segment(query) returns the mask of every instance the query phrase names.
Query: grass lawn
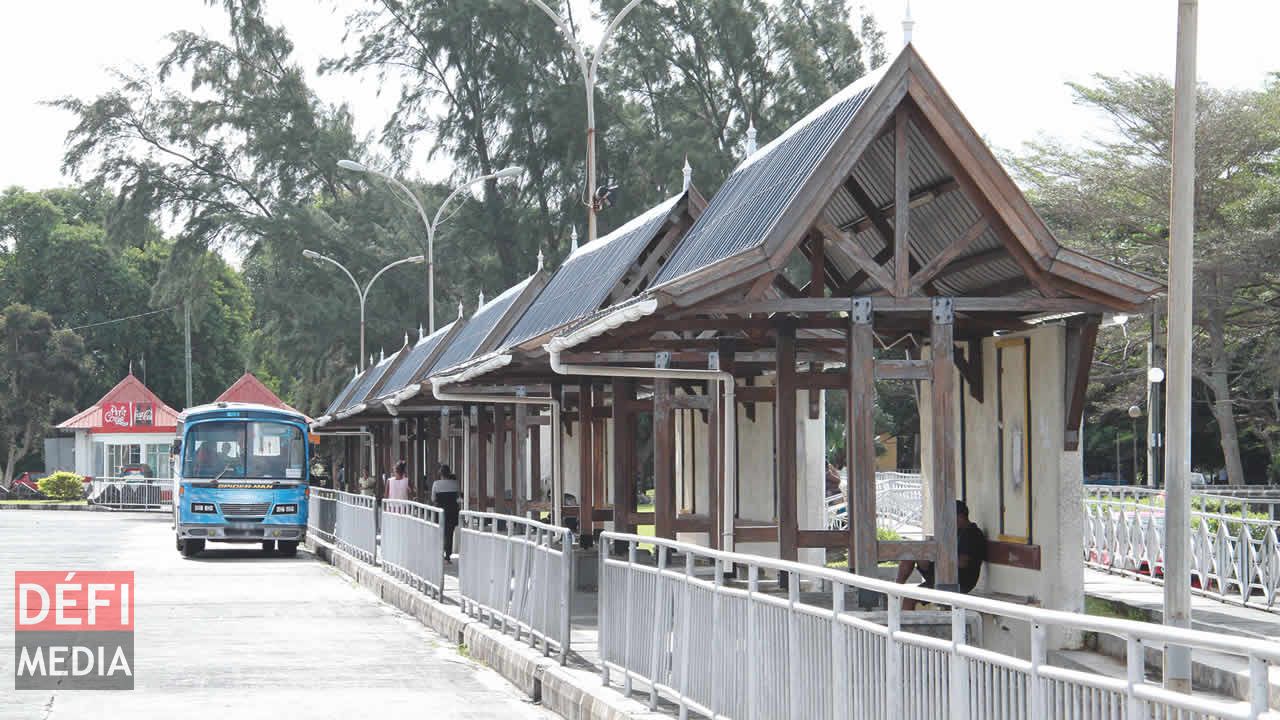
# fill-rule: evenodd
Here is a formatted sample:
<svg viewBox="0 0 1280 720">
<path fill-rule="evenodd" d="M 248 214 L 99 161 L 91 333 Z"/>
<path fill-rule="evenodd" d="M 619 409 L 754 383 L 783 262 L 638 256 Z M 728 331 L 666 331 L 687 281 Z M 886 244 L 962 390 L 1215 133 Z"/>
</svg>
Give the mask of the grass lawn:
<svg viewBox="0 0 1280 720">
<path fill-rule="evenodd" d="M 52 505 L 59 504 L 82 505 L 88 504 L 86 500 L 82 499 L 78 500 L 0 500 L 0 505 Z"/>
</svg>

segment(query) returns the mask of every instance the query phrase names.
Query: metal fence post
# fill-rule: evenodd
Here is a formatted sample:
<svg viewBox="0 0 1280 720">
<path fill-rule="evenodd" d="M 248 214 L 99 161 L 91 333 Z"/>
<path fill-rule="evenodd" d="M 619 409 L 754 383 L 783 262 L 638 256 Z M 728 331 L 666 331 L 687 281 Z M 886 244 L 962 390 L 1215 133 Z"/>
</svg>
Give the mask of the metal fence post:
<svg viewBox="0 0 1280 720">
<path fill-rule="evenodd" d="M 654 546 L 657 554 L 657 573 L 654 609 L 653 638 L 650 669 L 650 693 L 649 706 L 651 710 L 657 710 L 658 696 L 657 686 L 660 676 L 660 654 L 662 649 L 663 617 L 666 613 L 663 591 L 667 558 L 667 548 L 663 545 L 659 544 Z"/>
<path fill-rule="evenodd" d="M 788 662 L 788 681 L 786 689 L 791 718 L 803 717 L 800 703 L 801 695 L 799 691 L 800 674 L 803 669 L 803 660 L 800 644 L 800 637 L 798 617 L 796 606 L 799 600 L 799 587 L 802 579 L 797 573 L 788 572 L 787 638 Z"/>
<path fill-rule="evenodd" d="M 901 626 L 901 612 L 902 596 L 890 593 L 887 598 L 887 631 L 885 653 L 886 651 L 886 680 L 885 684 L 886 718 L 903 718 L 902 694 L 898 690 L 903 684 L 902 666 L 897 637 Z"/>
<path fill-rule="evenodd" d="M 563 534 L 562 547 L 562 554 L 564 566 L 564 591 L 561 600 L 560 630 L 561 638 L 561 645 L 559 661 L 561 665 L 566 664 L 571 642 L 572 625 L 571 621 L 572 605 L 572 599 L 575 588 L 575 573 L 576 565 L 573 551 L 574 539 L 572 531 L 565 529 Z"/>
<path fill-rule="evenodd" d="M 1144 649 L 1140 639 L 1130 634 L 1126 639 L 1126 654 L 1127 676 L 1126 699 L 1126 718 L 1141 718 L 1145 716 L 1142 701 L 1136 692 L 1136 688 L 1144 683 L 1145 675 L 1145 662 Z"/>
<path fill-rule="evenodd" d="M 608 631 L 608 617 L 609 605 L 605 588 L 605 579 L 607 555 L 607 543 L 602 540 L 598 545 L 597 597 L 598 609 L 598 620 L 597 624 L 598 638 L 601 660 L 601 675 L 602 685 L 607 687 L 610 681 L 609 676 L 608 660 L 609 656 L 607 642 L 612 639 L 612 633 Z"/>
<path fill-rule="evenodd" d="M 746 691 L 747 695 L 747 716 L 749 720 L 758 720 L 758 707 L 756 702 L 758 682 L 758 669 L 760 654 L 757 647 L 758 643 L 757 616 L 755 597 L 758 591 L 759 567 L 752 563 L 748 568 L 748 607 L 747 640 L 746 645 L 747 651 L 748 679 Z"/>
<path fill-rule="evenodd" d="M 634 582 L 637 545 L 635 541 L 628 541 L 626 594 L 624 617 L 619 625 L 623 636 L 623 681 L 624 695 L 630 696 L 632 689 L 631 654 L 631 633 L 629 624 L 633 615 Z"/>
<path fill-rule="evenodd" d="M 832 669 L 831 696 L 831 712 L 833 718 L 844 718 L 850 715 L 848 704 L 848 686 L 843 684 L 845 679 L 849 677 L 848 662 L 841 617 L 845 609 L 845 588 L 843 584 L 832 582 L 831 646 Z"/>
<path fill-rule="evenodd" d="M 950 680 L 949 717 L 955 720 L 969 720 L 970 712 L 970 689 L 968 659 L 961 654 L 960 648 L 967 644 L 966 610 L 953 607 L 951 613 L 952 651 L 950 665 Z"/>
<path fill-rule="evenodd" d="M 680 720 L 687 720 L 688 714 L 688 702 L 689 648 L 693 641 L 691 619 L 693 598 L 691 581 L 694 571 L 694 557 L 692 553 L 686 553 L 683 581 L 683 604 L 679 626 L 672 628 L 674 637 L 678 635 L 682 636 L 680 662 L 679 694 L 680 698 L 679 707 L 679 714 Z"/>
<path fill-rule="evenodd" d="M 1028 679 L 1029 685 L 1029 701 L 1028 716 L 1032 718 L 1041 718 L 1048 717 L 1046 698 L 1041 677 L 1041 668 L 1047 662 L 1046 637 L 1046 627 L 1040 623 L 1036 622 L 1031 624 L 1030 650 L 1030 657 L 1031 665 Z"/>
</svg>

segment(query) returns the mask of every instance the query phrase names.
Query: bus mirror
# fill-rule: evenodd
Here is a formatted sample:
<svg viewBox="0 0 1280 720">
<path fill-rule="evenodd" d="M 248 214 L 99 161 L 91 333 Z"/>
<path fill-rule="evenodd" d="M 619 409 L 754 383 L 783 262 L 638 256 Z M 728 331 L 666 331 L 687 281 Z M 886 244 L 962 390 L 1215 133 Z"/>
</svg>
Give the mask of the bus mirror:
<svg viewBox="0 0 1280 720">
<path fill-rule="evenodd" d="M 180 455 L 181 451 L 181 446 L 182 444 L 181 439 L 174 439 L 171 445 L 171 456 L 176 456 Z"/>
</svg>

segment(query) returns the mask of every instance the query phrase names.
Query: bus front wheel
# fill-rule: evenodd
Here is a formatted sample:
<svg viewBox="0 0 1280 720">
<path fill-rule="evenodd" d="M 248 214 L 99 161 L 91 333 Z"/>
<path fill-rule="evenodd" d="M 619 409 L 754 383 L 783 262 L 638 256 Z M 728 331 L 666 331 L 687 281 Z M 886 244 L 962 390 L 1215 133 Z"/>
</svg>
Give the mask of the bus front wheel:
<svg viewBox="0 0 1280 720">
<path fill-rule="evenodd" d="M 261 546 L 263 553 L 270 554 L 274 552 L 276 548 L 276 545 L 275 541 L 267 540 L 261 542 Z"/>
<path fill-rule="evenodd" d="M 295 557 L 297 554 L 299 542 L 297 541 L 287 541 L 281 540 L 278 545 L 279 549 L 279 554 L 286 557 Z"/>
<path fill-rule="evenodd" d="M 205 542 L 203 539 L 188 539 L 181 540 L 180 552 L 185 557 L 190 558 L 195 556 L 204 550 Z"/>
</svg>

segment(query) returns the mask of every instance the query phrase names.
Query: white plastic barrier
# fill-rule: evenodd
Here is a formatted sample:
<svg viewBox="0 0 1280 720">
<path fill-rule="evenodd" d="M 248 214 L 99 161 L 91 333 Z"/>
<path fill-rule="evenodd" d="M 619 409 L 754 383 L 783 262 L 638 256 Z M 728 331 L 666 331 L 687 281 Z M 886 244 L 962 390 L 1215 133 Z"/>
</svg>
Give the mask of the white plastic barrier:
<svg viewBox="0 0 1280 720">
<path fill-rule="evenodd" d="M 335 493 L 337 498 L 337 509 L 334 535 L 340 549 L 350 553 L 367 563 L 376 563 L 377 555 L 376 501 L 374 497 L 354 494 L 339 491 Z"/>
</svg>

